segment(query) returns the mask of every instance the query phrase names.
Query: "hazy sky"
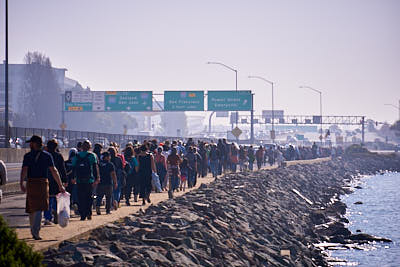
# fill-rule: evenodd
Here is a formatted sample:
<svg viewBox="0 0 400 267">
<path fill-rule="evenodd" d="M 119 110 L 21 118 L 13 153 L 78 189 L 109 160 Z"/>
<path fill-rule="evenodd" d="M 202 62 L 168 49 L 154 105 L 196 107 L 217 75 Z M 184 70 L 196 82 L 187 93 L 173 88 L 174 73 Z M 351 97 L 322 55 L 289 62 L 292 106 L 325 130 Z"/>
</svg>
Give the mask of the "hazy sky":
<svg viewBox="0 0 400 267">
<path fill-rule="evenodd" d="M 26 51 L 40 51 L 49 56 L 55 66 L 68 68 L 67 76 L 77 80 L 84 86 L 88 86 L 95 90 L 146 90 L 161 91 L 167 89 L 235 89 L 235 73 L 216 65 L 207 65 L 206 61 L 219 61 L 238 69 L 238 89 L 251 89 L 256 94 L 255 105 L 257 111 L 271 108 L 271 87 L 261 81 L 248 79 L 247 75 L 260 75 L 276 83 L 275 101 L 277 109 L 284 109 L 286 114 L 319 114 L 319 95 L 311 91 L 297 88 L 301 85 L 307 85 L 323 91 L 323 107 L 325 115 L 363 115 L 380 121 L 397 119 L 398 112 L 384 103 L 398 104 L 400 95 L 400 0 L 337 0 L 333 1 L 309 0 L 243 1 L 225 0 L 173 1 L 93 0 L 89 1 L 73 0 L 64 1 L 48 0 L 10 0 L 9 5 L 9 53 L 10 63 L 21 63 Z M 1 45 L 0 58 L 4 59 L 4 1 L 1 1 Z"/>
</svg>

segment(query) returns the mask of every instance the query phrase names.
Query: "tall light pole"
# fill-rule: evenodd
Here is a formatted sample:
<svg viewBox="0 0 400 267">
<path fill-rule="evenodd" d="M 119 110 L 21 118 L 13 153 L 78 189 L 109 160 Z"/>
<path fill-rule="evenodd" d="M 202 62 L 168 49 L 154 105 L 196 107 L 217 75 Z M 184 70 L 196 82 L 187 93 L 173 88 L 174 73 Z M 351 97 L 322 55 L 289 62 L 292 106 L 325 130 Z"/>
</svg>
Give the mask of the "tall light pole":
<svg viewBox="0 0 400 267">
<path fill-rule="evenodd" d="M 222 66 L 234 72 L 235 72 L 235 85 L 236 91 L 238 90 L 237 75 L 238 72 L 237 69 L 235 69 L 227 65 L 220 62 L 207 62 L 207 64 L 213 64 Z M 236 117 L 235 119 L 236 123 L 236 127 L 238 123 L 238 113 L 236 110 Z"/>
<path fill-rule="evenodd" d="M 322 146 L 322 132 L 323 134 L 322 127 L 322 93 L 321 91 L 308 86 L 299 86 L 299 88 L 304 88 L 309 89 L 315 92 L 319 93 L 320 97 L 320 126 L 321 127 L 320 131 L 321 135 L 320 138 L 321 144 Z"/>
<path fill-rule="evenodd" d="M 395 108 L 398 109 L 399 115 L 399 121 L 400 119 L 400 99 L 399 102 L 399 106 L 398 106 L 391 104 L 385 104 L 386 106 L 390 106 Z"/>
<path fill-rule="evenodd" d="M 272 125 L 271 138 L 273 143 L 275 143 L 275 138 L 274 121 L 275 119 L 274 114 L 274 83 L 271 81 L 264 78 L 260 76 L 248 76 L 248 78 L 258 79 L 262 80 L 267 83 L 271 85 L 272 91 Z"/>
<path fill-rule="evenodd" d="M 9 141 L 10 137 L 9 128 L 9 104 L 8 79 L 8 0 L 5 0 L 5 65 L 5 95 L 5 103 L 4 116 L 5 142 L 5 147 L 9 148 Z"/>
</svg>

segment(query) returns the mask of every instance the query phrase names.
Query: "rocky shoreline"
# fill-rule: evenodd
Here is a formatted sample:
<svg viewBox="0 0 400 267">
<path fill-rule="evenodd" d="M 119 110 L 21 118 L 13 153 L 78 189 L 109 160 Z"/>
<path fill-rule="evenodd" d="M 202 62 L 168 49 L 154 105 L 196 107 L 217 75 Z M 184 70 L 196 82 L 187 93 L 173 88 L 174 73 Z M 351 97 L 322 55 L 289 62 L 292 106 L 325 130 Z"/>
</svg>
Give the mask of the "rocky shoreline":
<svg viewBox="0 0 400 267">
<path fill-rule="evenodd" d="M 127 217 L 123 220 L 94 230 L 87 239 L 74 242 L 65 241 L 56 249 L 50 249 L 44 253 L 45 257 L 44 263 L 50 266 L 90 265 L 113 266 L 297 266 L 328 266 L 328 261 L 322 252 L 325 247 L 316 245 L 325 242 L 345 243 L 364 242 L 367 235 L 350 233 L 345 227 L 346 219 L 342 217 L 346 210 L 346 205 L 340 202 L 338 196 L 351 192 L 348 185 L 355 176 L 373 174 L 383 170 L 400 171 L 400 160 L 392 155 L 361 154 L 348 156 L 321 163 L 288 166 L 284 168 L 254 172 L 228 174 L 212 183 L 175 199 L 166 201 L 150 207 L 144 212 Z"/>
</svg>

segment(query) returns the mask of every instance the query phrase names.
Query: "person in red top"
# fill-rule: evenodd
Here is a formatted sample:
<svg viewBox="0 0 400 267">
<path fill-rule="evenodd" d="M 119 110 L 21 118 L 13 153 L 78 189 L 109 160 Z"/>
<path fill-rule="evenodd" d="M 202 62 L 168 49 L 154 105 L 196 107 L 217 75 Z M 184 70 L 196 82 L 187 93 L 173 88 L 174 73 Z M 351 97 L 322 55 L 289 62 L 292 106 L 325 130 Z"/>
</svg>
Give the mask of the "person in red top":
<svg viewBox="0 0 400 267">
<path fill-rule="evenodd" d="M 178 156 L 176 147 L 172 147 L 171 152 L 167 159 L 168 172 L 169 182 L 169 198 L 173 198 L 173 191 L 179 187 L 180 173 L 179 165 L 181 164 L 181 159 L 179 155 Z"/>
</svg>

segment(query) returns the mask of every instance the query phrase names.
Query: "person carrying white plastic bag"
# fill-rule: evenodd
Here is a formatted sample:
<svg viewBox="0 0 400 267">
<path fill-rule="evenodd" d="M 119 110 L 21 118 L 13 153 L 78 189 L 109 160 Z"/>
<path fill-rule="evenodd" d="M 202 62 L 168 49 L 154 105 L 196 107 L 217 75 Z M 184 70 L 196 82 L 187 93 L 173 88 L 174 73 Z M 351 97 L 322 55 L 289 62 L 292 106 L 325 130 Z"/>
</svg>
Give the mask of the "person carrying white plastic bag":
<svg viewBox="0 0 400 267">
<path fill-rule="evenodd" d="M 70 194 L 67 192 L 63 193 L 61 193 L 57 194 L 57 209 L 58 219 L 58 223 L 61 227 L 65 227 L 68 225 L 70 217 Z"/>
</svg>

